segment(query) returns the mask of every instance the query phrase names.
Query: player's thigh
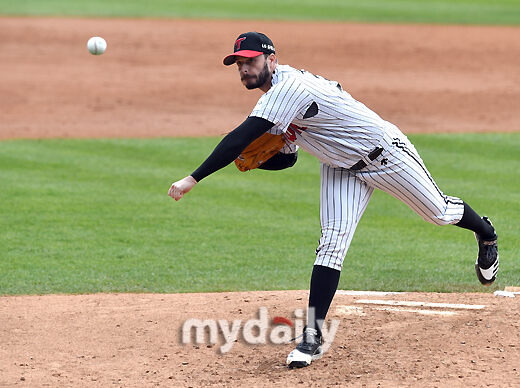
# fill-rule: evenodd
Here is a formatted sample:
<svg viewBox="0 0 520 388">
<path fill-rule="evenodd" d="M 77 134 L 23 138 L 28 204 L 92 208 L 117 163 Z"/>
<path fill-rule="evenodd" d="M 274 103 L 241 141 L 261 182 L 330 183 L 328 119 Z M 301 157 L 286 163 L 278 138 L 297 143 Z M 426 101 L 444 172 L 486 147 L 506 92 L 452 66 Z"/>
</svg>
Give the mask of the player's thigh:
<svg viewBox="0 0 520 388">
<path fill-rule="evenodd" d="M 411 143 L 407 142 L 399 142 L 386 149 L 380 158 L 385 158 L 386 164 L 380 166 L 378 162 L 370 166 L 364 171 L 358 174 L 359 178 L 369 185 L 386 192 L 405 203 L 413 210 L 427 221 L 437 224 L 451 223 L 457 219 L 462 202 L 459 198 L 446 196 L 437 185 L 424 163 Z"/>
<path fill-rule="evenodd" d="M 321 172 L 320 210 L 321 220 L 321 236 L 316 253 L 315 265 L 320 265 L 339 270 L 343 268 L 343 262 L 360 219 L 364 212 L 374 189 L 360 180 L 352 173 L 345 169 L 322 165 Z"/>
<path fill-rule="evenodd" d="M 322 226 L 333 224 L 346 224 L 357 223 L 361 217 L 370 199 L 373 192 L 373 188 L 347 169 L 337 168 L 322 164 L 321 166 L 320 215 Z"/>
</svg>

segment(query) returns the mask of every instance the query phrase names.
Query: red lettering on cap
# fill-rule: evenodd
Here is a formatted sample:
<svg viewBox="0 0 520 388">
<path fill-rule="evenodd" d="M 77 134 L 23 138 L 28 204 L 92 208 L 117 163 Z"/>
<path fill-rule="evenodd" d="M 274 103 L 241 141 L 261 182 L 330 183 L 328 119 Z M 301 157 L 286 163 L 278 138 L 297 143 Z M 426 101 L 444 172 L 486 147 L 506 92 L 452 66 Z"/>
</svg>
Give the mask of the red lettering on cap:
<svg viewBox="0 0 520 388">
<path fill-rule="evenodd" d="M 241 42 L 245 40 L 247 38 L 245 37 L 241 37 L 243 38 L 238 38 L 235 43 L 235 51 L 241 50 L 240 49 Z"/>
</svg>

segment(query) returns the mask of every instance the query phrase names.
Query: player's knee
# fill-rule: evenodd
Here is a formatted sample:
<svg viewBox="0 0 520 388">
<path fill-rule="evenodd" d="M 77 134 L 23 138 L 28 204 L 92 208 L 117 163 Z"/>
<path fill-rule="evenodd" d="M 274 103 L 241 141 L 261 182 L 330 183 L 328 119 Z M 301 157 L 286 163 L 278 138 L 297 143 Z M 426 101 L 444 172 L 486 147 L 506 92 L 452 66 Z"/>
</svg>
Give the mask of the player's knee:
<svg viewBox="0 0 520 388">
<path fill-rule="evenodd" d="M 343 263 L 345 257 L 352 239 L 352 234 L 355 228 L 347 223 L 342 223 L 338 228 L 338 224 L 322 227 L 322 236 L 319 242 L 319 246 L 316 250 L 316 259 L 315 264 L 332 268 L 337 270 L 341 270 Z"/>
<path fill-rule="evenodd" d="M 448 225 L 454 223 L 454 217 L 445 213 L 440 213 L 442 214 L 434 214 L 422 217 L 428 222 L 439 226 Z"/>
<path fill-rule="evenodd" d="M 322 243 L 320 240 L 320 244 L 316 250 L 316 257 L 314 265 L 319 265 L 327 267 L 341 271 L 346 253 L 346 250 L 341 246 L 332 242 L 330 243 Z"/>
</svg>

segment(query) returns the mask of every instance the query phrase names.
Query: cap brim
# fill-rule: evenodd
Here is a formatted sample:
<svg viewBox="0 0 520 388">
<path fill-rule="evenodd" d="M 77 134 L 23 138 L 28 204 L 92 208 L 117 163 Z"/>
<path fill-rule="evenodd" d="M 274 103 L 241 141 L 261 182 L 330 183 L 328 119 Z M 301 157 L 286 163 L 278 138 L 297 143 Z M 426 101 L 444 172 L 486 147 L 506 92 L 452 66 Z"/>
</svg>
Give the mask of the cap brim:
<svg viewBox="0 0 520 388">
<path fill-rule="evenodd" d="M 228 66 L 234 64 L 237 56 L 245 57 L 250 58 L 258 56 L 264 53 L 262 52 L 250 50 L 241 50 L 243 51 L 238 51 L 225 57 L 223 61 L 224 65 Z"/>
</svg>

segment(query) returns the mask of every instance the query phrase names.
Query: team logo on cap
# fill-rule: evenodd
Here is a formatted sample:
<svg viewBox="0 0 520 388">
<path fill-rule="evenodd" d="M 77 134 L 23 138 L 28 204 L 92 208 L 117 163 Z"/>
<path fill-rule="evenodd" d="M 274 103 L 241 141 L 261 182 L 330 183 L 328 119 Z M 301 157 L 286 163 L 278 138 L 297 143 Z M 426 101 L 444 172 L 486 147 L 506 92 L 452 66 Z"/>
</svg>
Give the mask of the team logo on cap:
<svg viewBox="0 0 520 388">
<path fill-rule="evenodd" d="M 245 37 L 240 37 L 242 38 L 238 38 L 235 43 L 235 51 L 236 51 L 240 50 L 240 46 L 242 42 L 243 41 L 247 38 Z"/>
</svg>

